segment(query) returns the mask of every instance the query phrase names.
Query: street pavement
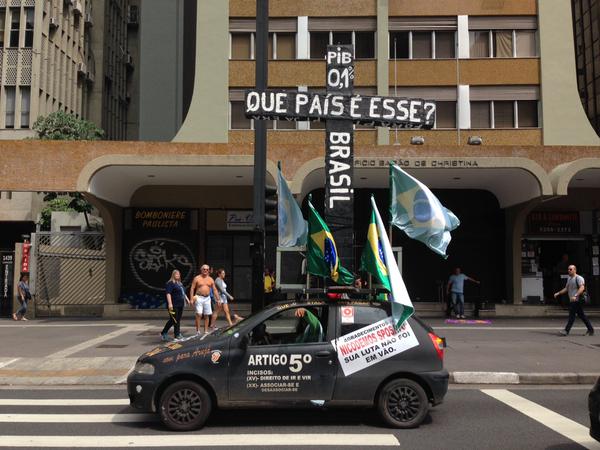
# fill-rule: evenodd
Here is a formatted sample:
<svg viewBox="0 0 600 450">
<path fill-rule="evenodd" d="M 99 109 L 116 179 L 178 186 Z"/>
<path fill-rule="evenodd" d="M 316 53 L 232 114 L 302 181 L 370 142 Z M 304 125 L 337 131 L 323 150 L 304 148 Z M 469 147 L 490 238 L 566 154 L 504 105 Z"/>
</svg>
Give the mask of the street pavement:
<svg viewBox="0 0 600 450">
<path fill-rule="evenodd" d="M 42 387 L 0 388 L 0 448 L 34 447 L 39 448 L 149 448 L 154 447 L 177 448 L 201 448 L 206 447 L 287 449 L 325 447 L 334 449 L 359 448 L 445 449 L 512 450 L 525 449 L 577 450 L 581 449 L 600 450 L 600 444 L 589 436 L 589 418 L 587 414 L 587 396 L 590 386 L 474 386 L 452 385 L 443 404 L 431 409 L 423 424 L 418 429 L 400 430 L 386 428 L 372 409 L 260 409 L 214 410 L 203 429 L 185 433 L 169 432 L 159 421 L 156 415 L 142 414 L 128 406 L 127 394 L 124 386 L 100 387 Z"/>
<path fill-rule="evenodd" d="M 600 335 L 584 336 L 585 328 L 578 322 L 568 337 L 561 337 L 557 334 L 564 326 L 566 318 L 518 319 L 493 319 L 489 321 L 447 321 L 441 318 L 427 318 L 427 322 L 431 324 L 439 335 L 446 338 L 445 366 L 451 374 L 451 384 L 578 384 L 591 385 L 600 375 Z M 137 357 L 160 343 L 159 334 L 165 322 L 156 320 L 138 321 L 44 319 L 17 322 L 9 320 L 0 320 L 0 385 L 108 385 L 123 384 Z M 192 317 L 186 317 L 183 322 L 183 335 L 194 333 Z"/>
</svg>

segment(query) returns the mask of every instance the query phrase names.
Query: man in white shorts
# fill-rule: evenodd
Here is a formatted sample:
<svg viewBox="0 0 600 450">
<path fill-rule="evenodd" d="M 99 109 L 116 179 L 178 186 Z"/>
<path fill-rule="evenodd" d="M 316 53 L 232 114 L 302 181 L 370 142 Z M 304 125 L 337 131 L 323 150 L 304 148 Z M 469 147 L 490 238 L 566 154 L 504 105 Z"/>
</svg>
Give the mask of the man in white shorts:
<svg viewBox="0 0 600 450">
<path fill-rule="evenodd" d="M 216 298 L 217 294 L 214 279 L 209 274 L 209 266 L 205 264 L 201 267 L 201 273 L 193 279 L 190 291 L 190 297 L 195 308 L 195 323 L 197 334 L 200 334 L 200 319 L 204 318 L 204 334 L 208 333 L 209 320 L 212 313 L 210 293 L 211 289 L 213 290 L 213 294 Z"/>
</svg>

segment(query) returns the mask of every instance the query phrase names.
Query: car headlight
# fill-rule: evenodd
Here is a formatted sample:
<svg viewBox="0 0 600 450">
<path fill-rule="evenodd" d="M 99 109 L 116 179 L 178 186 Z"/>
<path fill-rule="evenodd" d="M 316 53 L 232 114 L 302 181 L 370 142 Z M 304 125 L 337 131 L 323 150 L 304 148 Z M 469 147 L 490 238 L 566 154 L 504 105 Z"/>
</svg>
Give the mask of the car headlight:
<svg viewBox="0 0 600 450">
<path fill-rule="evenodd" d="M 153 364 L 142 362 L 137 362 L 134 368 L 134 373 L 142 374 L 147 375 L 153 375 L 155 371 L 155 368 Z"/>
</svg>

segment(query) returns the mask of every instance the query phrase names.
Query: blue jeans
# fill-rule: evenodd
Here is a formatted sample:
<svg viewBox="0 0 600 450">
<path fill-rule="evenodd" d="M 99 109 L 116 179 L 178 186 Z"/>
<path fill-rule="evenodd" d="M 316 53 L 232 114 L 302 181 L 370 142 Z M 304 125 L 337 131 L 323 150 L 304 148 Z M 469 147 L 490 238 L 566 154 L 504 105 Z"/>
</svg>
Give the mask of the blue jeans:
<svg viewBox="0 0 600 450">
<path fill-rule="evenodd" d="M 464 315 L 464 294 L 462 293 L 455 292 L 451 292 L 451 296 L 453 308 L 456 315 Z"/>
<path fill-rule="evenodd" d="M 23 300 L 22 301 L 19 297 L 19 300 L 21 304 L 20 308 L 16 311 L 16 315 L 21 317 L 25 316 L 27 309 L 27 299 Z"/>
<path fill-rule="evenodd" d="M 578 316 L 584 323 L 586 327 L 589 332 L 593 332 L 594 331 L 593 327 L 584 312 L 582 304 L 580 301 L 571 302 L 569 304 L 569 316 L 568 321 L 565 328 L 566 333 L 568 334 L 575 320 L 575 316 Z"/>
</svg>

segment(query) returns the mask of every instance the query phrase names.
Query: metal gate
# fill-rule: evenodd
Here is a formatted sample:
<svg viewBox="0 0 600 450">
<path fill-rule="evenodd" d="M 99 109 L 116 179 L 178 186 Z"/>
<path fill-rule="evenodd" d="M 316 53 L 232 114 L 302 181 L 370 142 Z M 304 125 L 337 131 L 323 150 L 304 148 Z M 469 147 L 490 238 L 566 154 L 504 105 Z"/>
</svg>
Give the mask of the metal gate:
<svg viewBox="0 0 600 450">
<path fill-rule="evenodd" d="M 97 305 L 105 303 L 105 278 L 106 256 L 104 233 L 82 232 L 36 232 L 34 240 L 34 265 L 32 265 L 32 290 L 35 296 L 36 312 L 46 310 L 48 314 L 55 307 L 67 305 Z"/>
</svg>

